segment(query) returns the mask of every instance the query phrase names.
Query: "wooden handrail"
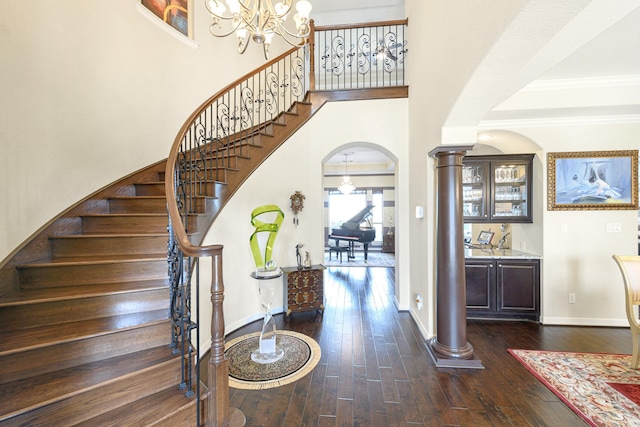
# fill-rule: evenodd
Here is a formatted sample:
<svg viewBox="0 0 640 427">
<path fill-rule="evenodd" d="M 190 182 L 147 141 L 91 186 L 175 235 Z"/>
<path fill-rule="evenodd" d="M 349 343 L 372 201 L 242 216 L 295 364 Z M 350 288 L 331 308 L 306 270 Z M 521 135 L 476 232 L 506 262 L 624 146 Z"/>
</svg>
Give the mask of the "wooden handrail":
<svg viewBox="0 0 640 427">
<path fill-rule="evenodd" d="M 189 116 L 180 129 L 173 142 L 167 161 L 165 175 L 165 189 L 167 200 L 168 212 L 176 238 L 181 250 L 187 255 L 197 257 L 208 256 L 212 256 L 222 249 L 221 245 L 198 246 L 191 244 L 182 222 L 182 219 L 178 209 L 175 194 L 176 189 L 174 177 L 176 171 L 175 166 L 182 141 L 187 131 L 191 126 L 194 120 L 210 105 L 217 99 L 254 75 L 257 74 L 290 55 L 298 49 L 298 47 L 294 47 L 268 62 L 257 69 L 250 72 L 237 79 L 217 92 L 206 100 Z"/>
<path fill-rule="evenodd" d="M 172 251 L 179 249 L 178 258 L 189 257 L 186 262 L 191 264 L 193 258 L 212 257 L 212 271 L 210 292 L 213 311 L 211 322 L 211 343 L 208 376 L 208 390 L 206 416 L 206 424 L 213 426 L 244 425 L 244 415 L 238 410 L 229 407 L 229 363 L 224 354 L 224 341 L 225 327 L 223 310 L 224 290 L 222 271 L 222 258 L 223 246 L 218 244 L 206 245 L 194 244 L 190 238 L 191 233 L 204 231 L 188 229 L 185 223 L 188 219 L 192 207 L 180 206 L 177 198 L 178 190 L 191 192 L 190 197 L 201 194 L 192 187 L 186 190 L 183 183 L 177 181 L 183 179 L 182 174 L 184 165 L 197 171 L 196 175 L 202 173 L 197 163 L 204 160 L 203 156 L 215 149 L 216 135 L 212 134 L 208 139 L 205 135 L 206 146 L 197 148 L 191 145 L 194 129 L 193 127 L 214 103 L 232 93 L 255 76 L 269 72 L 270 67 L 277 67 L 279 63 L 297 55 L 298 47 L 294 47 L 251 72 L 246 74 L 217 92 L 202 103 L 188 118 L 181 127 L 170 150 L 165 170 L 165 190 L 167 201 L 167 209 L 173 237 Z M 274 120 L 273 116 L 262 123 L 253 123 L 251 133 L 255 133 L 257 129 Z M 171 281 L 177 281 L 172 288 L 183 282 L 182 273 L 178 273 Z M 182 313 L 188 320 L 182 321 L 191 324 L 190 313 Z M 188 334 L 183 334 L 180 339 L 189 340 Z M 205 168 L 204 182 L 207 181 Z M 181 198 L 180 203 L 187 203 Z M 192 280 L 188 277 L 184 282 Z M 196 358 L 201 355 L 197 351 Z M 212 195 L 205 191 L 205 195 Z"/>
<path fill-rule="evenodd" d="M 361 24 L 316 27 L 312 19 L 308 43 L 311 50 L 299 52 L 300 46 L 293 47 L 265 64 L 230 83 L 200 104 L 189 116 L 177 133 L 170 150 L 165 169 L 165 189 L 168 213 L 173 240 L 170 246 L 179 248 L 178 258 L 185 257 L 193 258 L 212 257 L 212 271 L 210 292 L 213 309 L 211 324 L 211 357 L 209 361 L 206 424 L 213 426 L 242 425 L 245 418 L 239 410 L 229 408 L 228 361 L 224 355 L 224 339 L 225 329 L 223 309 L 224 291 L 222 272 L 222 260 L 223 246 L 219 244 L 201 245 L 191 240 L 194 230 L 187 229 L 190 214 L 196 214 L 192 206 L 182 200 L 185 195 L 202 198 L 219 194 L 216 186 L 203 192 L 201 188 L 195 189 L 191 178 L 203 179 L 199 184 L 219 183 L 217 177 L 210 177 L 204 164 L 216 149 L 228 149 L 224 155 L 217 153 L 215 159 L 230 157 L 229 147 L 241 139 L 265 130 L 298 101 L 303 100 L 305 95 L 314 95 L 308 91 L 316 91 L 314 51 L 316 47 L 316 32 L 355 28 L 378 27 L 408 24 L 407 19 Z M 300 91 L 290 90 L 286 95 L 291 97 L 267 112 L 271 116 L 252 116 L 244 122 L 244 113 L 253 113 L 260 110 L 247 107 L 254 102 L 266 102 L 250 94 L 246 97 L 242 92 L 238 97 L 242 103 L 235 112 L 231 107 L 226 109 L 235 113 L 217 115 L 210 119 L 210 111 L 225 106 L 226 99 L 239 91 L 255 89 L 254 76 L 264 73 L 273 73 L 272 67 L 278 67 L 280 62 L 298 67 L 295 76 L 301 79 L 301 84 L 296 86 Z M 387 91 L 391 90 L 397 96 L 406 96 L 407 90 L 403 79 L 400 86 L 386 86 Z M 359 94 L 371 89 L 353 86 L 351 95 L 344 99 L 356 99 Z M 320 100 L 316 109 L 328 99 L 337 100 L 341 95 L 331 97 L 318 91 Z M 278 90 L 267 87 L 265 93 L 279 95 Z M 223 190 L 224 195 L 232 194 L 235 189 Z M 204 235 L 204 230 L 195 230 L 201 239 Z M 301 75 L 307 68 L 311 75 Z M 213 168 L 228 168 L 216 164 Z M 189 183 L 189 189 L 179 179 Z M 180 338 L 189 340 L 187 333 Z M 178 190 L 182 193 L 177 201 Z M 239 123 L 238 127 L 228 123 Z M 197 140 L 196 146 L 190 144 Z M 211 224 L 202 224 L 207 228 Z"/>
<path fill-rule="evenodd" d="M 369 23 L 347 24 L 332 25 L 322 26 L 315 26 L 315 31 L 327 31 L 345 29 L 351 29 L 371 27 L 387 26 L 398 25 L 408 25 L 408 19 L 403 19 L 401 20 L 397 20 L 381 21 Z"/>
</svg>

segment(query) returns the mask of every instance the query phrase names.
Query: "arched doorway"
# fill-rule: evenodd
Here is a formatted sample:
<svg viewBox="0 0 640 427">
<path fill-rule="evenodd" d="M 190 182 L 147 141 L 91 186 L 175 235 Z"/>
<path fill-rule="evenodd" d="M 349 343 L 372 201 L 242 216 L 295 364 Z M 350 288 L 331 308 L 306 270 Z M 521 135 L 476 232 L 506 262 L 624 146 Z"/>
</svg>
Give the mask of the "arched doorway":
<svg viewBox="0 0 640 427">
<path fill-rule="evenodd" d="M 323 180 L 325 259 L 326 265 L 395 267 L 396 262 L 395 219 L 397 215 L 396 208 L 396 172 L 397 158 L 385 148 L 374 144 L 363 142 L 353 142 L 339 147 L 327 155 L 323 161 Z M 335 230 L 346 228 L 345 235 L 362 236 L 361 241 L 355 242 L 351 251 L 347 250 L 350 241 L 329 238 L 338 234 Z M 341 186 L 346 175 L 353 185 L 352 191 L 341 191 Z M 366 218 L 353 233 L 348 229 L 354 225 L 349 220 L 359 222 L 360 214 L 365 214 Z M 374 233 L 369 232 L 368 228 L 373 229 Z M 365 254 L 365 245 L 368 249 Z M 373 238 L 368 241 L 373 233 Z"/>
</svg>

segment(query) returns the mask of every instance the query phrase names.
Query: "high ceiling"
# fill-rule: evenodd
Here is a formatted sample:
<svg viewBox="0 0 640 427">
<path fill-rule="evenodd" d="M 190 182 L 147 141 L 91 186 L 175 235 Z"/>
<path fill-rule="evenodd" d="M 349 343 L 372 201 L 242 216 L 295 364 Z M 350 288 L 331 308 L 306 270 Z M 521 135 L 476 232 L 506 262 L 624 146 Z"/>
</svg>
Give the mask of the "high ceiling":
<svg viewBox="0 0 640 427">
<path fill-rule="evenodd" d="M 603 31 L 556 65 L 546 71 L 534 82 L 528 86 L 535 86 L 551 81 L 571 81 L 575 79 L 599 78 L 601 82 L 613 77 L 612 81 L 620 81 L 620 77 L 629 78 L 637 82 L 640 78 L 640 7 Z M 532 109 L 509 110 L 509 108 L 497 108 L 486 116 L 485 120 L 507 120 L 527 118 L 548 118 L 556 114 L 580 114 L 587 110 L 578 111 L 549 109 Z M 315 0 L 314 8 L 322 13 L 334 10 L 354 9 L 371 7 L 373 0 Z M 627 101 L 618 106 L 614 103 L 598 109 L 591 108 L 589 114 L 597 115 L 601 114 L 640 114 L 640 102 L 635 103 Z M 373 163 L 386 160 L 384 155 L 368 149 L 359 149 L 349 148 L 350 158 L 354 163 L 361 162 Z M 403 4 L 405 0 L 375 0 L 375 6 L 386 6 Z M 344 152 L 339 152 L 328 163 L 344 163 Z M 640 4 L 640 0 L 624 0 L 635 2 Z"/>
<path fill-rule="evenodd" d="M 565 60 L 542 75 L 540 80 L 557 79 L 569 79 L 593 77 L 640 75 L 640 7 L 622 19 L 571 55 Z"/>
</svg>

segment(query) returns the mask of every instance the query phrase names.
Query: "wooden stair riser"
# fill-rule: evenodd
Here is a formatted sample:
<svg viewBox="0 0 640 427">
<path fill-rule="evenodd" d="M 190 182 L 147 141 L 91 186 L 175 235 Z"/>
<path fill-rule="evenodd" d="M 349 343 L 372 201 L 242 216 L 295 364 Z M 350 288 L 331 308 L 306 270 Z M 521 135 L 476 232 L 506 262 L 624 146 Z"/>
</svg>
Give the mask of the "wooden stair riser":
<svg viewBox="0 0 640 427">
<path fill-rule="evenodd" d="M 151 182 L 135 183 L 135 189 L 134 194 L 138 196 L 165 196 L 165 192 L 164 181 L 160 181 L 158 182 Z"/>
<path fill-rule="evenodd" d="M 0 366 L 4 367 L 0 374 L 0 384 L 36 376 L 81 365 L 110 357 L 115 357 L 164 345 L 169 345 L 170 331 L 170 320 L 165 321 L 129 329 L 117 330 L 107 334 L 70 341 L 48 346 L 43 348 L 35 348 L 4 355 L 0 355 Z"/>
<path fill-rule="evenodd" d="M 147 215 L 91 215 L 82 217 L 82 232 L 89 234 L 102 234 L 115 233 L 119 234 L 128 233 L 132 233 L 136 234 L 143 233 L 160 233 L 167 232 L 168 219 L 167 215 L 155 214 L 149 214 Z"/>
<path fill-rule="evenodd" d="M 243 153 L 243 147 L 239 146 L 232 151 L 212 152 L 204 154 L 201 158 L 197 165 L 191 165 L 195 166 L 199 169 L 224 168 L 237 169 L 237 162 L 239 158 L 247 158 Z"/>
<path fill-rule="evenodd" d="M 237 147 L 249 145 L 260 145 L 260 137 L 264 135 L 270 135 L 274 125 L 270 122 L 250 130 L 245 130 L 221 139 L 212 143 L 208 143 L 198 149 L 191 151 L 199 153 L 195 156 L 201 156 L 203 152 L 205 156 L 210 153 L 219 153 L 224 152 L 236 154 L 242 154 L 242 151 L 237 150 Z"/>
<path fill-rule="evenodd" d="M 121 281 L 167 280 L 167 259 L 154 258 L 146 259 L 113 260 L 90 262 L 60 262 L 48 264 L 34 264 L 18 267 L 21 285 L 21 289 L 25 290 L 34 289 L 47 289 L 53 287 L 61 287 L 81 285 L 90 285 L 96 283 L 117 283 Z"/>
<path fill-rule="evenodd" d="M 45 325 L 60 324 L 71 322 L 158 310 L 169 310 L 169 287 L 139 292 L 132 292 L 91 297 L 39 303 L 7 306 L 0 309 L 0 332 L 32 328 Z"/>
<path fill-rule="evenodd" d="M 73 262 L 27 265 L 18 267 L 21 285 L 21 289 L 33 289 L 53 287 L 59 287 L 97 283 L 112 283 L 124 280 L 131 281 L 140 280 L 163 279 L 167 278 L 167 259 L 155 259 L 127 261 L 83 262 L 73 263 Z"/>
<path fill-rule="evenodd" d="M 52 260 L 81 256 L 107 257 L 112 256 L 153 254 L 166 255 L 167 251 L 168 234 L 165 230 L 164 234 L 154 235 L 126 235 L 110 236 L 106 235 L 100 236 L 83 235 L 81 236 L 53 237 L 50 239 L 52 256 Z"/>
<path fill-rule="evenodd" d="M 167 212 L 166 199 L 164 196 L 152 197 L 133 196 L 131 197 L 124 197 L 112 198 L 108 200 L 109 208 L 109 213 L 113 214 L 136 213 L 156 213 L 163 214 Z"/>
<path fill-rule="evenodd" d="M 216 171 L 207 171 L 208 181 L 202 183 L 196 186 L 190 187 L 186 187 L 184 190 L 184 194 L 188 197 L 194 196 L 194 200 L 198 200 L 198 203 L 203 203 L 207 206 L 207 199 L 212 198 L 219 198 L 223 190 L 227 185 L 228 170 L 220 170 L 219 172 L 224 176 L 224 180 L 216 179 Z"/>
<path fill-rule="evenodd" d="M 62 425 L 74 425 L 142 398 L 168 388 L 175 388 L 176 393 L 180 393 L 179 386 L 181 380 L 180 358 L 176 357 L 170 361 L 155 366 L 126 376 L 114 381 L 105 382 L 96 386 L 82 390 L 67 396 L 61 396 L 59 400 L 47 405 L 29 410 L 21 414 L 17 414 L 7 421 L 13 425 L 29 426 Z"/>
<path fill-rule="evenodd" d="M 192 427 L 197 426 L 196 402 L 195 396 L 187 397 L 182 393 L 170 388 L 146 397 L 75 425 L 74 427 L 112 426 L 114 420 L 118 420 L 119 425 L 130 427 L 174 427 L 179 426 Z M 206 397 L 201 396 L 201 407 L 206 401 Z M 159 414 L 158 408 L 162 408 L 163 415 Z M 201 418 L 202 422 L 206 418 Z"/>
</svg>

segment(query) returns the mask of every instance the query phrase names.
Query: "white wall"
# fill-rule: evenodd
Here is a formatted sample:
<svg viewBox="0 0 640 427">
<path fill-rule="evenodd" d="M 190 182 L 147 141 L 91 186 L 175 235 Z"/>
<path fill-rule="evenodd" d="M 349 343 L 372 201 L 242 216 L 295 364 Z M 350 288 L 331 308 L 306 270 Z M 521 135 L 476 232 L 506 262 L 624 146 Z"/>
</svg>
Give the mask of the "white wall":
<svg viewBox="0 0 640 427">
<path fill-rule="evenodd" d="M 428 338 L 435 333 L 435 218 L 435 178 L 434 161 L 427 155 L 432 149 L 443 143 L 443 127 L 453 106 L 486 54 L 525 2 L 521 1 L 506 2 L 499 0 L 476 2 L 446 2 L 434 0 L 407 1 L 408 23 L 408 40 L 420 40 L 419 54 L 410 49 L 408 72 L 410 89 L 409 108 L 409 153 L 411 177 L 409 191 L 408 208 L 413 210 L 416 205 L 425 206 L 423 221 L 410 215 L 405 233 L 409 238 L 411 298 L 418 292 L 424 297 L 424 310 L 417 311 L 416 305 L 412 303 L 411 312 L 423 335 Z M 445 141 L 450 143 L 467 144 L 469 140 Z M 467 123 L 471 128 L 478 123 Z"/>
<path fill-rule="evenodd" d="M 567 96 L 550 94 L 530 100 L 537 92 L 509 99 L 510 95 L 528 83 L 525 77 L 535 78 L 572 52 L 570 48 L 558 49 L 558 56 L 551 55 L 565 29 L 576 30 L 581 13 L 590 2 L 577 2 L 562 10 L 562 17 L 546 6 L 558 7 L 561 3 L 510 2 L 507 8 L 504 2 L 442 2 L 428 0 L 406 2 L 409 15 L 409 40 L 421 40 L 420 55 L 410 55 L 409 147 L 411 163 L 410 205 L 426 205 L 424 221 L 411 220 L 409 224 L 411 295 L 420 292 L 425 298 L 425 308 L 434 307 L 435 194 L 434 163 L 426 154 L 440 144 L 474 144 L 478 127 L 508 131 L 498 148 L 503 152 L 531 152 L 537 154 L 534 163 L 534 223 L 514 227 L 513 238 L 518 246 L 524 241 L 528 251 L 543 256 L 542 293 L 542 318 L 545 323 L 625 325 L 621 279 L 611 259 L 612 253 L 637 253 L 637 211 L 579 212 L 546 212 L 546 152 L 551 151 L 576 151 L 638 148 L 636 124 L 578 125 L 575 120 L 572 125 L 525 127 L 510 127 L 507 120 L 496 128 L 497 118 L 489 110 L 503 100 L 508 100 L 491 111 L 511 109 L 516 119 L 527 113 L 539 118 L 543 109 L 556 105 L 585 107 L 585 101 L 612 103 L 612 98 L 600 95 L 577 96 L 573 91 Z M 418 312 L 412 304 L 412 315 L 426 337 L 435 332 L 434 310 Z M 605 232 L 606 222 L 621 222 L 623 230 L 619 235 Z M 568 292 L 576 292 L 577 304 L 568 304 Z M 585 40 L 592 36 L 588 30 L 579 32 Z M 567 233 L 560 233 L 561 224 L 567 223 Z M 623 99 L 638 99 L 637 91 Z M 488 124 L 481 121 L 485 117 L 495 121 Z M 601 116 L 595 123 L 604 123 Z M 418 27 L 410 22 L 421 22 Z"/>
<path fill-rule="evenodd" d="M 607 326 L 627 326 L 627 322 L 624 307 L 624 297 L 622 277 L 612 258 L 612 254 L 634 255 L 638 252 L 637 241 L 638 214 L 636 210 L 580 211 L 547 211 L 546 200 L 541 200 L 543 232 L 542 263 L 542 322 L 546 324 L 596 325 Z M 639 146 L 637 136 L 640 131 L 640 124 L 611 124 L 552 126 L 529 128 L 519 128 L 518 131 L 540 144 L 544 150 L 540 155 L 544 160 L 542 175 L 535 183 L 546 195 L 547 187 L 546 153 L 552 152 L 613 150 L 637 150 Z M 610 222 L 622 224 L 622 233 L 608 233 L 606 226 Z M 576 293 L 576 304 L 568 304 L 568 293 Z"/>
<path fill-rule="evenodd" d="M 209 20 L 202 1 L 194 1 L 196 22 L 195 43 L 185 43 L 181 37 L 162 30 L 137 10 L 136 0 L 111 2 L 64 0 L 53 2 L 45 0 L 31 0 L 27 2 L 4 2 L 0 16 L 2 64 L 0 68 L 0 178 L 0 260 L 51 219 L 74 203 L 117 179 L 166 157 L 174 137 L 185 119 L 200 103 L 225 85 L 262 63 L 264 58 L 256 54 L 237 55 L 234 40 L 213 38 L 208 31 Z"/>
<path fill-rule="evenodd" d="M 2 149 L 0 199 L 0 260 L 50 219 L 90 193 L 133 171 L 166 157 L 175 134 L 186 117 L 208 96 L 264 61 L 254 45 L 243 56 L 237 55 L 233 39 L 215 39 L 208 34 L 209 19 L 201 1 L 194 1 L 196 47 L 158 28 L 136 10 L 135 0 L 107 2 L 32 0 L 28 2 L 5 2 L 0 18 L 2 65 L 0 72 L 0 143 Z M 407 1 L 411 47 L 409 59 L 410 100 L 372 101 L 328 105 L 251 177 L 224 210 L 212 230 L 210 241 L 225 244 L 225 265 L 227 323 L 232 329 L 259 313 L 255 284 L 248 276 L 254 265 L 248 247 L 250 210 L 264 203 L 278 203 L 288 215 L 276 245 L 275 259 L 285 266 L 295 264 L 294 245 L 302 241 L 314 261 L 322 259 L 322 158 L 341 145 L 360 140 L 386 147 L 398 157 L 396 184 L 396 234 L 398 242 L 397 304 L 407 309 L 414 293 L 425 295 L 425 309 L 419 313 L 411 303 L 412 314 L 426 337 L 434 332 L 435 182 L 434 162 L 426 153 L 443 142 L 443 127 L 458 98 L 472 77 L 483 73 L 479 65 L 513 19 L 533 2 L 496 0 L 446 2 L 435 0 Z M 636 253 L 636 213 L 632 211 L 588 212 L 548 212 L 539 204 L 534 213 L 536 227 L 542 227 L 543 283 L 543 317 L 546 322 L 615 324 L 625 316 L 619 308 L 622 284 L 610 258 L 611 253 Z M 516 129 L 541 147 L 534 172 L 545 182 L 544 156 L 549 151 L 637 148 L 638 125 L 608 125 Z M 291 192 L 301 190 L 308 198 L 297 229 L 292 226 L 287 208 Z M 603 223 L 620 222 L 624 230 L 619 236 L 603 232 Z M 425 219 L 417 220 L 412 213 L 416 205 L 425 206 Z M 537 242 L 538 229 L 522 230 L 523 237 Z M 494 87 L 494 99 L 507 98 L 502 86 Z M 570 290 L 577 294 L 577 304 L 565 305 Z M 568 223 L 567 236 L 558 238 L 560 225 Z M 369 19 L 378 20 L 401 17 L 373 14 Z M 336 16 L 318 24 L 340 22 Z M 455 124 L 473 129 L 478 123 Z M 467 116 L 481 116 L 487 111 L 475 111 Z M 544 197 L 544 183 L 535 195 Z M 283 46 L 273 45 L 272 56 Z M 237 226 L 245 220 L 246 230 Z"/>
<path fill-rule="evenodd" d="M 214 224 L 206 240 L 210 243 L 224 244 L 225 310 L 227 333 L 260 316 L 256 281 L 248 276 L 255 268 L 249 245 L 249 238 L 253 230 L 250 224 L 250 213 L 256 207 L 266 204 L 278 204 L 285 214 L 285 219 L 274 245 L 273 258 L 279 266 L 296 266 L 295 244 L 304 243 L 303 251 L 309 251 L 313 263 L 321 263 L 324 258 L 323 223 L 323 159 L 336 148 L 354 141 L 365 141 L 385 148 L 398 158 L 397 173 L 399 185 L 396 191 L 396 201 L 399 205 L 400 218 L 397 222 L 406 221 L 408 214 L 406 199 L 407 183 L 409 178 L 407 150 L 407 99 L 402 99 L 328 103 L 302 128 L 269 158 L 257 171 L 253 173 L 225 207 Z M 407 277 L 399 272 L 406 271 L 408 258 L 401 255 L 408 253 L 405 236 L 397 236 L 400 242 L 406 243 L 399 248 L 397 284 L 399 289 L 408 289 Z M 298 215 L 299 224 L 296 228 L 293 224 L 289 198 L 297 190 L 306 196 L 304 210 Z M 282 287 L 279 287 L 273 307 L 275 311 L 282 307 Z M 397 293 L 398 304 L 407 306 L 407 293 Z M 203 292 L 208 292 L 208 284 L 203 283 Z M 377 119 L 383 113 L 386 120 Z"/>
</svg>

